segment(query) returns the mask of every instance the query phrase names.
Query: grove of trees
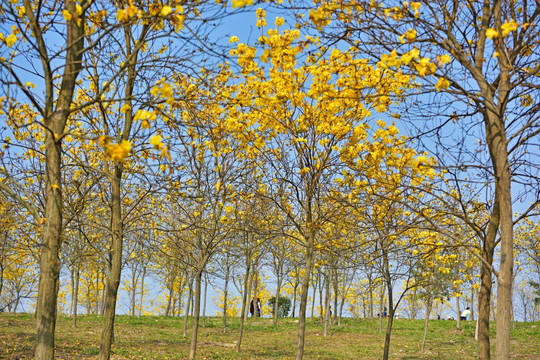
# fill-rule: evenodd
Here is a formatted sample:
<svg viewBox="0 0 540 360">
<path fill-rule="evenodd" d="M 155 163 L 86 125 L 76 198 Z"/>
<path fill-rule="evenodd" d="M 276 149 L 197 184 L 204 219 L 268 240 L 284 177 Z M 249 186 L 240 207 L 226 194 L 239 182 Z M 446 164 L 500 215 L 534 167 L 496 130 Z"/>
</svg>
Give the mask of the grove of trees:
<svg viewBox="0 0 540 360">
<path fill-rule="evenodd" d="M 325 330 L 345 316 L 375 317 L 386 312 L 383 358 L 389 358 L 393 320 L 397 314 L 425 318 L 425 342 L 430 315 L 451 310 L 460 329 L 459 312 L 469 305 L 477 322 L 478 358 L 509 359 L 511 320 L 539 320 L 540 246 L 540 92 L 539 29 L 540 3 L 503 0 L 457 2 L 441 1 L 420 2 L 328 0 L 300 1 L 87 1 L 1 0 L 0 21 L 0 309 L 4 311 L 36 311 L 36 360 L 54 360 L 56 319 L 59 311 L 72 315 L 74 328 L 80 312 L 103 315 L 99 359 L 109 359 L 115 338 L 114 319 L 124 293 L 131 316 L 160 315 L 184 317 L 183 337 L 187 337 L 187 319 L 193 317 L 189 358 L 196 358 L 199 325 L 204 326 L 209 287 L 221 296 L 214 299 L 227 332 L 227 317 L 242 317 L 235 350 L 240 351 L 251 300 L 260 298 L 263 312 L 279 322 L 282 298 L 290 299 L 291 316 L 299 318 L 296 359 L 304 358 L 306 318 L 318 316 Z M 490 351 L 490 319 L 496 320 L 496 351 Z M 150 287 L 159 288 L 159 296 L 150 295 Z"/>
</svg>

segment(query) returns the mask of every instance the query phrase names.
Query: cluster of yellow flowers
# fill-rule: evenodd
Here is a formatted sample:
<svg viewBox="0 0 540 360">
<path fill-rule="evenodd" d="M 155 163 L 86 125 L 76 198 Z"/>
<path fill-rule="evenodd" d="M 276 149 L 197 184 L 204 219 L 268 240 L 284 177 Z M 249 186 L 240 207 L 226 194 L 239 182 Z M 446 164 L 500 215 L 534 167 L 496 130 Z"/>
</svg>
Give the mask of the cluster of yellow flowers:
<svg viewBox="0 0 540 360">
<path fill-rule="evenodd" d="M 241 8 L 241 7 L 253 5 L 253 0 L 232 0 L 232 7 L 235 8 Z"/>
<path fill-rule="evenodd" d="M 163 137 L 162 136 L 158 134 L 159 135 L 155 135 L 150 138 L 150 144 L 153 145 L 154 149 L 160 151 L 160 155 L 165 158 L 167 158 L 170 160 L 171 156 L 169 152 L 168 146 L 165 145 L 162 141 Z"/>
<path fill-rule="evenodd" d="M 132 149 L 132 143 L 126 140 L 122 140 L 120 144 L 116 143 L 112 144 L 105 144 L 105 148 L 107 156 L 113 160 L 121 163 L 125 161 L 125 160 L 129 155 Z"/>
<path fill-rule="evenodd" d="M 134 119 L 136 121 L 141 121 L 141 125 L 143 129 L 149 129 L 151 128 L 150 121 L 155 121 L 157 117 L 156 115 L 153 111 L 143 110 L 141 109 L 136 112 Z"/>
</svg>

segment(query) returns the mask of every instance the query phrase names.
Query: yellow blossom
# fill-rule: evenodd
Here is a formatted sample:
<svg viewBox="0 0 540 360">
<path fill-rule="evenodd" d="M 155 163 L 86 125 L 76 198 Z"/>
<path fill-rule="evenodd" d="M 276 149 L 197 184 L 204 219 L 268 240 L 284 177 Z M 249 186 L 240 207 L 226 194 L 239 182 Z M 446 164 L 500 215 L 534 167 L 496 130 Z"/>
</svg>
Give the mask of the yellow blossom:
<svg viewBox="0 0 540 360">
<path fill-rule="evenodd" d="M 497 31 L 494 29 L 490 28 L 486 30 L 486 38 L 487 36 L 490 40 L 491 39 L 495 37 L 498 37 L 499 35 Z"/>
<path fill-rule="evenodd" d="M 17 40 L 16 36 L 13 34 L 11 34 L 5 39 L 7 47 L 11 47 Z"/>
<path fill-rule="evenodd" d="M 150 144 L 154 146 L 154 149 L 159 149 L 163 146 L 164 146 L 162 142 L 161 143 L 162 137 L 161 135 L 155 135 L 150 138 Z"/>
<path fill-rule="evenodd" d="M 253 5 L 253 0 L 232 0 L 232 7 L 235 8 L 242 8 L 240 7 L 246 6 Z"/>
<path fill-rule="evenodd" d="M 449 63 L 451 61 L 451 57 L 447 54 L 440 56 L 440 60 L 439 61 L 441 65 L 444 64 Z"/>
<path fill-rule="evenodd" d="M 129 156 L 129 152 L 130 154 L 132 148 L 132 144 L 129 141 L 125 140 L 121 140 L 123 141 L 119 144 L 106 144 L 105 147 L 107 155 L 112 159 L 119 162 L 124 162 L 126 157 Z"/>
<path fill-rule="evenodd" d="M 128 11 L 127 13 L 126 9 L 119 9 L 117 12 L 116 16 L 119 22 L 125 22 L 129 20 Z M 71 14 L 70 15 L 71 17 Z"/>
<path fill-rule="evenodd" d="M 408 29 L 403 35 L 399 37 L 399 39 L 401 43 L 405 43 L 405 39 L 410 43 L 416 39 L 416 35 L 417 33 L 415 29 Z"/>
<path fill-rule="evenodd" d="M 166 5 L 161 8 L 160 15 L 161 17 L 165 17 L 171 14 L 172 13 L 172 9 L 171 7 Z"/>
<path fill-rule="evenodd" d="M 507 36 L 510 32 L 515 31 L 517 30 L 518 26 L 517 22 L 513 19 L 510 22 L 506 22 L 501 26 L 502 34 L 503 37 Z"/>
<path fill-rule="evenodd" d="M 443 90 L 449 87 L 450 86 L 450 82 L 447 79 L 440 77 L 436 85 L 435 84 L 435 88 L 439 91 Z"/>
<path fill-rule="evenodd" d="M 435 66 L 432 62 L 431 64 L 429 58 L 421 58 L 416 66 L 416 70 L 417 70 L 419 75 L 423 76 L 428 75 L 434 71 L 435 71 Z"/>
<path fill-rule="evenodd" d="M 415 14 L 415 17 L 418 18 L 419 16 L 419 10 L 421 6 L 421 3 L 419 2 L 413 2 L 410 4 Z"/>
</svg>

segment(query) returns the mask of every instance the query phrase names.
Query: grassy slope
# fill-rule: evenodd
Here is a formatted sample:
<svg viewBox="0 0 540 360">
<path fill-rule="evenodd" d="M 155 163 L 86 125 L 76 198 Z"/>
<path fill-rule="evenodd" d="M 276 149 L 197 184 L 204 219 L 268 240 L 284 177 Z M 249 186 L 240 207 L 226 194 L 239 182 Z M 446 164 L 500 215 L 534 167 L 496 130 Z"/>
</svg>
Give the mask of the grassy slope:
<svg viewBox="0 0 540 360">
<path fill-rule="evenodd" d="M 201 328 L 197 353 L 197 359 L 289 359 L 294 357 L 297 327 L 293 319 L 282 319 L 275 328 L 269 319 L 249 320 L 245 328 L 241 354 L 236 352 L 232 347 L 238 336 L 239 319 L 233 319 L 226 332 L 222 332 L 221 318 L 209 318 L 206 328 Z M 187 338 L 182 337 L 183 318 L 163 317 L 150 317 L 138 318 L 126 316 L 118 316 L 116 324 L 116 343 L 113 350 L 113 359 L 186 359 L 189 351 L 189 333 Z M 463 322 L 461 331 L 455 330 L 455 322 L 431 320 L 425 352 L 420 351 L 423 329 L 423 320 L 395 320 L 390 354 L 392 359 L 476 359 L 476 346 L 474 339 L 475 322 Z M 384 333 L 378 332 L 378 320 L 344 319 L 341 326 L 330 327 L 328 336 L 324 337 L 322 327 L 317 320 L 308 322 L 306 344 L 305 359 L 380 359 L 383 351 Z M 57 359 L 97 359 L 101 324 L 99 316 L 80 316 L 77 329 L 72 327 L 70 318 L 61 316 L 57 324 Z M 34 320 L 32 315 L 0 313 L 0 359 L 33 359 L 34 333 Z M 540 359 L 540 323 L 516 323 L 512 333 L 512 356 L 516 359 Z"/>
</svg>

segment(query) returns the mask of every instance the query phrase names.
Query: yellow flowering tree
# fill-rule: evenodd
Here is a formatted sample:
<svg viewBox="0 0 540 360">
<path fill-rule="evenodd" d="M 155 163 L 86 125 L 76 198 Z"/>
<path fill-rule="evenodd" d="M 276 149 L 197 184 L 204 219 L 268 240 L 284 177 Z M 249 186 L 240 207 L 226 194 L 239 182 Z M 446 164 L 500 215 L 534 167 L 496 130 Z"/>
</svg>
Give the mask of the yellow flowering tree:
<svg viewBox="0 0 540 360">
<path fill-rule="evenodd" d="M 368 150 L 367 130 L 371 119 L 371 111 L 385 112 L 394 101 L 390 97 L 399 97 L 410 84 L 410 77 L 398 71 L 370 66 L 368 61 L 360 58 L 354 49 L 343 51 L 336 49 L 316 48 L 317 39 L 309 38 L 301 39 L 299 30 L 282 30 L 273 28 L 262 34 L 254 47 L 240 43 L 232 52 L 241 68 L 241 79 L 234 94 L 234 102 L 223 125 L 236 132 L 239 139 L 249 145 L 249 151 L 263 159 L 263 184 L 257 190 L 257 194 L 268 199 L 281 209 L 297 235 L 290 239 L 304 247 L 305 268 L 301 286 L 300 316 L 296 357 L 302 359 L 304 348 L 305 319 L 310 278 L 314 261 L 315 246 L 320 230 L 332 217 L 333 207 L 323 206 L 322 199 L 330 195 L 329 191 L 340 165 L 345 161 L 353 161 Z M 265 17 L 264 10 L 258 9 L 257 14 L 261 26 Z M 278 27 L 282 26 L 283 19 L 277 18 L 274 23 Z M 393 139 L 380 135 L 390 143 Z"/>
</svg>

